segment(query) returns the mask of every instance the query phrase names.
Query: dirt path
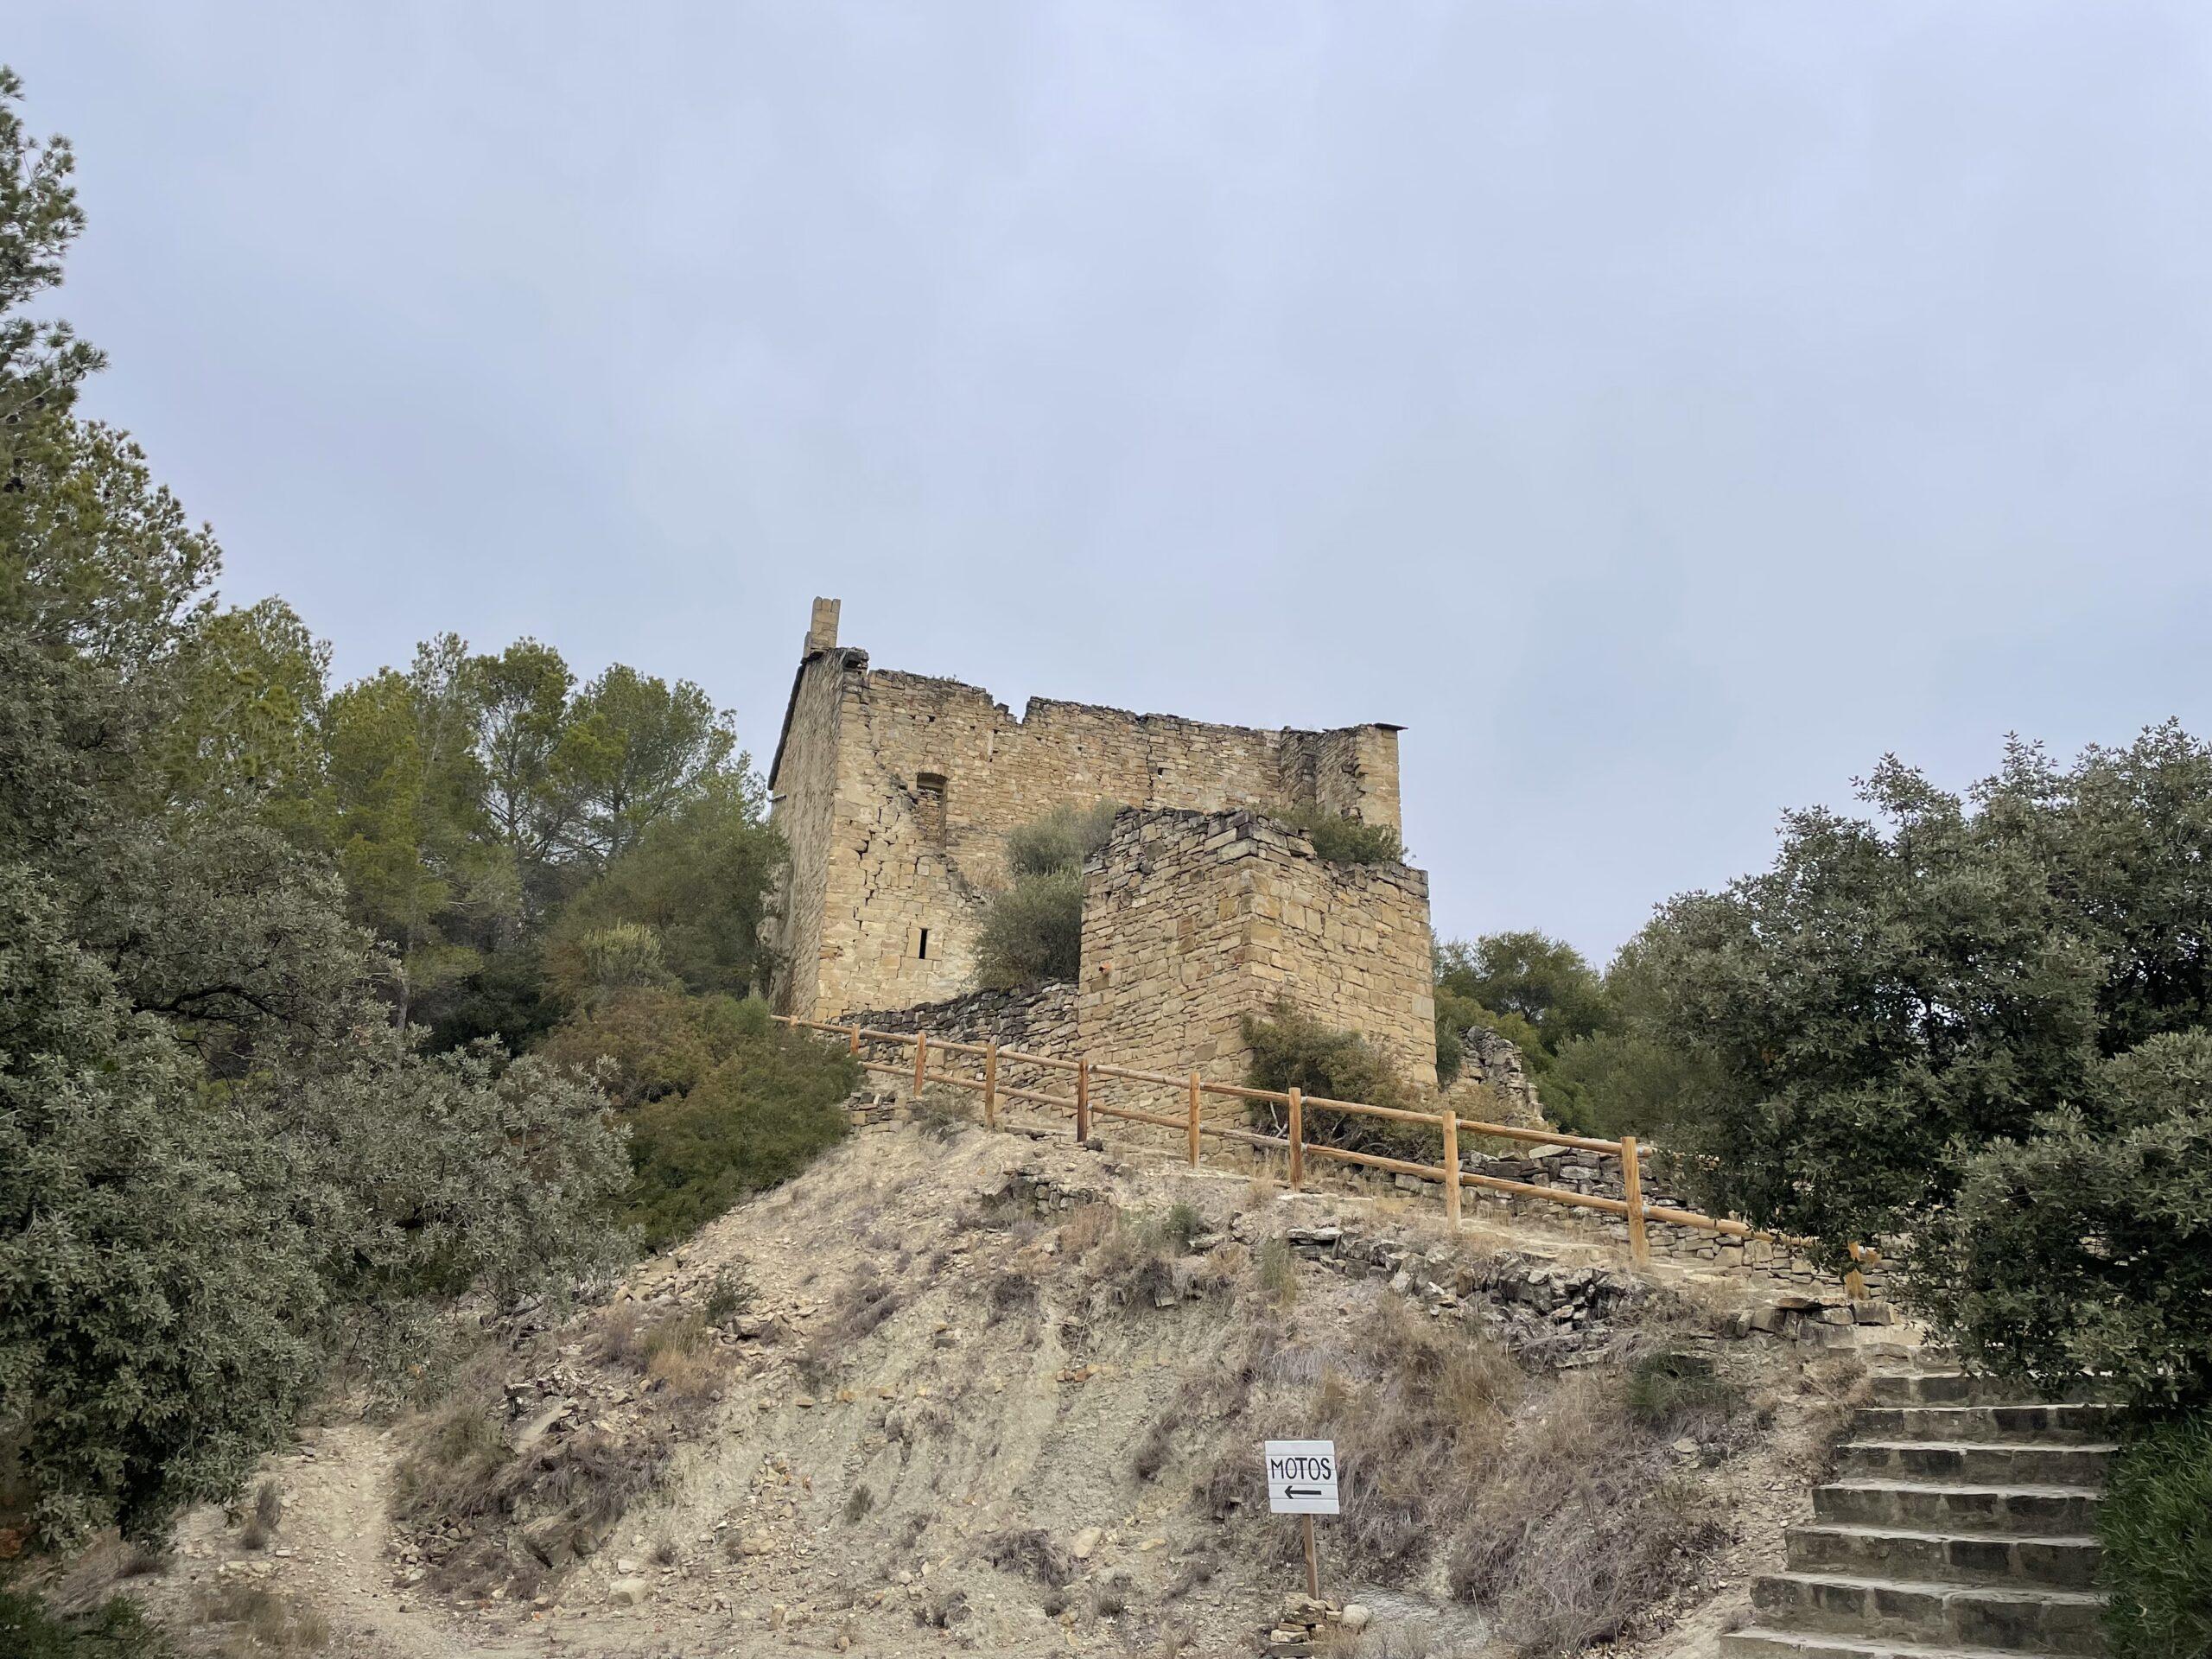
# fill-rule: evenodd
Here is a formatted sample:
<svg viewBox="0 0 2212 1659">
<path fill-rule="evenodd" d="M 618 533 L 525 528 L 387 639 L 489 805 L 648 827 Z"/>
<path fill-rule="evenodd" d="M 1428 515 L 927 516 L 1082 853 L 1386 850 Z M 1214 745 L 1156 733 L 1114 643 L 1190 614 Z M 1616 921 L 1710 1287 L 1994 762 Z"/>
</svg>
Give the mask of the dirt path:
<svg viewBox="0 0 2212 1659">
<path fill-rule="evenodd" d="M 388 1516 L 396 1452 L 388 1430 L 351 1425 L 308 1431 L 302 1446 L 267 1465 L 285 1493 L 284 1519 L 275 1543 L 264 1552 L 247 1551 L 219 1510 L 196 1511 L 179 1531 L 177 1565 L 149 1598 L 180 1609 L 232 1586 L 254 1585 L 320 1617 L 329 1627 L 327 1653 L 339 1659 L 547 1659 L 553 1655 L 703 1655 L 766 1651 L 736 1643 L 727 1620 L 708 1627 L 644 1610 L 594 1608 L 564 1611 L 517 1608 L 494 1604 L 473 1616 L 396 1583 Z"/>
</svg>

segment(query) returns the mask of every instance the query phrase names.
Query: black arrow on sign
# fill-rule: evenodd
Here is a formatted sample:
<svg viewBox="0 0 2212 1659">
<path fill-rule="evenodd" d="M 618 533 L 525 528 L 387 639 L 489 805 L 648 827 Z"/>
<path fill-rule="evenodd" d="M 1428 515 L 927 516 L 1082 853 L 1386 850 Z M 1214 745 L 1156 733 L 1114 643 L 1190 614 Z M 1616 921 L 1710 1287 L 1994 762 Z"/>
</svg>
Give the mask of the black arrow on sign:
<svg viewBox="0 0 2212 1659">
<path fill-rule="evenodd" d="M 1290 1497 L 1317 1497 L 1324 1495 L 1324 1490 L 1319 1488 L 1302 1488 L 1293 1485 L 1286 1488 L 1286 1496 Z"/>
</svg>

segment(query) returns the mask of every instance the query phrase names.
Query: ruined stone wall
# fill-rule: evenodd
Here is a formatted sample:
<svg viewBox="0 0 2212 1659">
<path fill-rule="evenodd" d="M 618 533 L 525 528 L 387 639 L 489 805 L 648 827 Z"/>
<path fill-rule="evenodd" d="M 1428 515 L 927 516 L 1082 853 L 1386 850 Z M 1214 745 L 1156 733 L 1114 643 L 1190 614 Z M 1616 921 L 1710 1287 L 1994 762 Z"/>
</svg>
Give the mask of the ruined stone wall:
<svg viewBox="0 0 2212 1659">
<path fill-rule="evenodd" d="M 1306 838 L 1249 811 L 1207 813 L 1169 810 L 1123 813 L 1108 845 L 1086 873 L 1079 1023 L 1085 1051 L 1138 1069 L 1175 1071 L 1194 1066 L 1217 1080 L 1242 1081 L 1249 1059 L 1240 1024 L 1245 1014 L 1265 1014 L 1280 999 L 1375 1043 L 1408 1084 L 1435 1085 L 1432 948 L 1426 874 L 1400 864 L 1344 864 L 1319 859 Z"/>
<path fill-rule="evenodd" d="M 1013 990 L 982 990 L 939 1002 L 893 1010 L 863 1011 L 845 1017 L 872 1030 L 904 1033 L 926 1031 L 931 1037 L 970 1043 L 991 1041 L 1028 1053 L 1071 1058 L 1077 1053 L 1077 988 L 1071 983 L 1050 983 Z"/>
<path fill-rule="evenodd" d="M 772 938 L 784 961 L 775 995 L 782 1010 L 830 1018 L 856 1007 L 895 1007 L 957 996 L 975 984 L 976 936 L 987 897 L 1007 881 L 1007 835 L 1058 805 L 1117 804 L 1214 810 L 1238 805 L 1274 810 L 1313 804 L 1396 828 L 1399 814 L 1395 728 L 1378 725 L 1320 733 L 1248 729 L 1035 698 L 1018 719 L 984 690 L 952 680 L 868 669 L 866 653 L 834 645 L 835 608 L 817 613 L 772 775 L 775 821 L 791 845 L 791 861 Z"/>
<path fill-rule="evenodd" d="M 776 1001 L 780 1011 L 805 1011 L 817 1003 L 830 861 L 838 839 L 833 830 L 837 804 L 838 716 L 844 698 L 845 667 L 840 652 L 811 652 L 800 666 L 786 720 L 785 743 L 779 753 L 773 820 L 787 842 L 788 861 L 777 912 L 769 926 L 769 942 L 777 959 Z"/>
</svg>

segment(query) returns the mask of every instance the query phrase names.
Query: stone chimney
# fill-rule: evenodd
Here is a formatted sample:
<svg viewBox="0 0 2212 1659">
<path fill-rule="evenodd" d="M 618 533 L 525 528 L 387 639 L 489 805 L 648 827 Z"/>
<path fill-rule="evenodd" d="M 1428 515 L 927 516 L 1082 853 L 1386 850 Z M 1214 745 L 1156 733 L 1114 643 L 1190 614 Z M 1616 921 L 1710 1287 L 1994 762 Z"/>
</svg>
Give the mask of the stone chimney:
<svg viewBox="0 0 2212 1659">
<path fill-rule="evenodd" d="M 813 600 L 810 621 L 804 648 L 809 654 L 827 651 L 836 647 L 841 601 L 835 598 L 817 597 Z"/>
</svg>

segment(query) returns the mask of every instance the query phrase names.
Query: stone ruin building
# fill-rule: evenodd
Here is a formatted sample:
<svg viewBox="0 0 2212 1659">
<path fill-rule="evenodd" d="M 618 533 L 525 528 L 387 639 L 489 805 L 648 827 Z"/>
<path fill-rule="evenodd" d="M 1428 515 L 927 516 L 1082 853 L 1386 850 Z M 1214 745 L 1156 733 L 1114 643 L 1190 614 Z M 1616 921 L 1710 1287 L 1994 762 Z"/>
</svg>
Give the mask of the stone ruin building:
<svg viewBox="0 0 2212 1659">
<path fill-rule="evenodd" d="M 817 599 L 770 773 L 772 818 L 791 851 L 769 936 L 779 963 L 772 996 L 779 1011 L 820 1019 L 907 1009 L 907 1022 L 1055 1052 L 1084 1052 L 1122 1065 L 1240 1080 L 1247 1061 L 1240 1017 L 1287 1001 L 1376 1045 L 1410 1083 L 1436 1083 L 1431 929 L 1426 874 L 1402 864 L 1332 863 L 1271 814 L 1315 807 L 1394 829 L 1400 825 L 1397 727 L 1375 722 L 1319 732 L 1249 729 L 1033 697 L 1018 718 L 985 690 L 952 680 L 871 668 L 866 652 L 838 644 L 839 601 Z M 1016 997 L 973 997 L 980 921 L 989 896 L 1008 882 L 1007 834 L 1056 806 L 1119 804 L 1111 839 L 1085 868 L 1079 983 Z"/>
</svg>

